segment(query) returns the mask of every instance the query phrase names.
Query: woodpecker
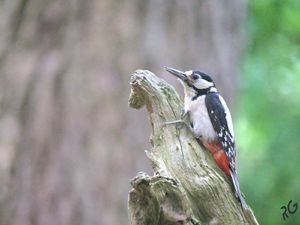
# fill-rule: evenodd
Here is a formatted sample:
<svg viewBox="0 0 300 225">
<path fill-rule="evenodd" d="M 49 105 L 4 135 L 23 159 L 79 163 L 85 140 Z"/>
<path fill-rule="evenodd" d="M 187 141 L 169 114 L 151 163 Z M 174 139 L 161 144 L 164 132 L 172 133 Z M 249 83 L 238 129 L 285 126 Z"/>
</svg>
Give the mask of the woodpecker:
<svg viewBox="0 0 300 225">
<path fill-rule="evenodd" d="M 234 134 L 232 120 L 230 112 L 225 101 L 218 91 L 211 77 L 202 71 L 194 70 L 183 72 L 172 68 L 166 67 L 167 71 L 178 78 L 184 87 L 184 102 L 183 117 L 188 116 L 190 124 L 187 124 L 197 140 L 211 153 L 217 165 L 226 175 L 230 177 L 234 187 L 235 195 L 243 208 L 245 208 L 245 203 L 239 185 L 236 168 L 236 155 Z M 179 120 L 166 123 L 172 124 L 173 123 L 184 122 L 184 120 Z"/>
</svg>

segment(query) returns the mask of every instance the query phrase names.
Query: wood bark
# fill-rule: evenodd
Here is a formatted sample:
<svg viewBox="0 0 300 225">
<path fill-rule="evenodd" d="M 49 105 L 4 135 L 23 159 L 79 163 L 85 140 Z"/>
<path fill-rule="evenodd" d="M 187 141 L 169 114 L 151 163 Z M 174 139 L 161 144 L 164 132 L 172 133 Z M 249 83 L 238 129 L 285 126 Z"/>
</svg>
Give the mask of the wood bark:
<svg viewBox="0 0 300 225">
<path fill-rule="evenodd" d="M 146 106 L 152 128 L 152 132 L 150 140 L 153 147 L 151 151 L 145 151 L 151 162 L 155 175 L 151 177 L 145 173 L 139 173 L 131 182 L 133 188 L 129 194 L 129 214 L 132 225 L 186 224 L 235 225 L 247 224 L 252 225 L 259 224 L 249 206 L 243 211 L 234 195 L 230 180 L 215 164 L 210 154 L 204 149 L 202 149 L 192 134 L 185 126 L 169 125 L 163 125 L 164 122 L 179 119 L 182 107 L 182 103 L 174 88 L 167 83 L 150 72 L 145 70 L 138 70 L 131 76 L 131 93 L 129 99 L 129 106 L 138 109 Z"/>
</svg>

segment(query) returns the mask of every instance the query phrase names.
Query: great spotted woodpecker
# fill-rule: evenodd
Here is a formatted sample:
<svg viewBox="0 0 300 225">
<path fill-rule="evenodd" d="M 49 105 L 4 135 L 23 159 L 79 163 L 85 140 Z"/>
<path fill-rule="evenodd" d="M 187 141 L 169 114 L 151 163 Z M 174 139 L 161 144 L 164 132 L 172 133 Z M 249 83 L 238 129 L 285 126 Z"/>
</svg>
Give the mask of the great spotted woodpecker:
<svg viewBox="0 0 300 225">
<path fill-rule="evenodd" d="M 230 176 L 233 184 L 236 196 L 242 207 L 245 208 L 245 204 L 239 185 L 236 169 L 235 161 L 236 155 L 234 135 L 231 114 L 223 98 L 217 90 L 213 81 L 210 76 L 201 71 L 193 70 L 184 72 L 171 68 L 166 67 L 166 70 L 177 77 L 181 82 L 184 88 L 184 115 L 189 117 L 190 124 L 187 124 L 197 139 L 205 148 L 209 150 L 218 166 L 226 175 Z M 184 122 L 182 120 L 168 122 L 170 123 Z"/>
</svg>

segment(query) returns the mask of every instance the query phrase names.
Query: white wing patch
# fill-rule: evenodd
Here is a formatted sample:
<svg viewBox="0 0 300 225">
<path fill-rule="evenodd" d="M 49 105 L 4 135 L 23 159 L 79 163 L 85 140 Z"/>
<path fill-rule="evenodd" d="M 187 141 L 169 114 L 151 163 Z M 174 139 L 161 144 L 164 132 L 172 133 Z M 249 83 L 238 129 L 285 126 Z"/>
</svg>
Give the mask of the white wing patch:
<svg viewBox="0 0 300 225">
<path fill-rule="evenodd" d="M 225 101 L 221 95 L 218 95 L 219 98 L 224 108 L 226 116 L 227 125 L 230 133 L 234 140 L 234 136 L 233 125 L 231 115 L 229 110 Z"/>
</svg>

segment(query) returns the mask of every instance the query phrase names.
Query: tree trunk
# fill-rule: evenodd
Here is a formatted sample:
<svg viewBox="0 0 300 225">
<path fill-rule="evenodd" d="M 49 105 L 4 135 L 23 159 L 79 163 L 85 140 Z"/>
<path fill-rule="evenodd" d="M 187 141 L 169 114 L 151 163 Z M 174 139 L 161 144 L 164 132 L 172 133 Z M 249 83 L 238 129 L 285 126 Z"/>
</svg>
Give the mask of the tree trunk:
<svg viewBox="0 0 300 225">
<path fill-rule="evenodd" d="M 206 150 L 202 149 L 192 134 L 185 126 L 179 127 L 175 125 L 169 125 L 161 126 L 164 122 L 179 119 L 182 107 L 182 103 L 174 88 L 148 71 L 140 70 L 134 73 L 131 78 L 131 83 L 132 87 L 129 102 L 130 107 L 138 109 L 145 105 L 148 111 L 152 128 L 151 141 L 153 148 L 150 152 L 146 152 L 152 164 L 155 174 L 151 177 L 144 173 L 141 173 L 131 181 L 133 188 L 129 194 L 129 212 L 132 225 L 185 224 L 215 224 L 234 225 L 249 224 L 253 225 L 258 223 L 250 208 L 242 209 L 233 192 L 230 180 L 215 164 L 211 156 Z"/>
</svg>

